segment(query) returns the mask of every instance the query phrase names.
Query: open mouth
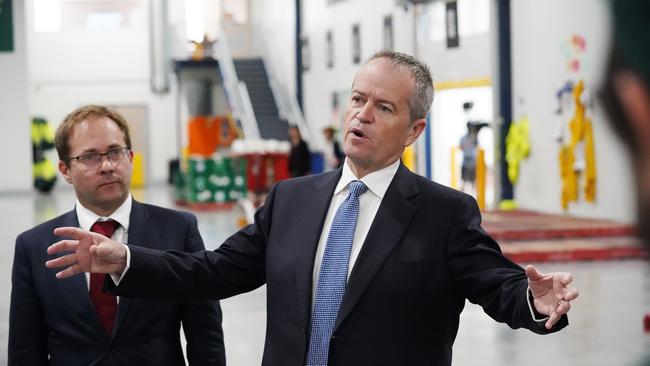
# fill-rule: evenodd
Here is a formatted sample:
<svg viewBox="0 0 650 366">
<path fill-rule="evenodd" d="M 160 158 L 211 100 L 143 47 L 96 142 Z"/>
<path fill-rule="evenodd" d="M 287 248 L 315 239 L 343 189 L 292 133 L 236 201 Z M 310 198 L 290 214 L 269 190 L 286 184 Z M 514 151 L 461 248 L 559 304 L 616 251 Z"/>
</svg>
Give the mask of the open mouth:
<svg viewBox="0 0 650 366">
<path fill-rule="evenodd" d="M 361 138 L 366 137 L 365 133 L 359 129 L 354 128 L 349 131 L 355 136 Z"/>
</svg>

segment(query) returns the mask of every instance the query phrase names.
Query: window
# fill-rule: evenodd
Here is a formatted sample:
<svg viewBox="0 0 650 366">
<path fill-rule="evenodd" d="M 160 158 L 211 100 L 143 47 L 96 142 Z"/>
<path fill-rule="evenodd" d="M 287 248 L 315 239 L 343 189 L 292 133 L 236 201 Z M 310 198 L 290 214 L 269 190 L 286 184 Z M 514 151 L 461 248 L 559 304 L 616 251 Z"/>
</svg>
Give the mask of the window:
<svg viewBox="0 0 650 366">
<path fill-rule="evenodd" d="M 393 25 L 392 22 L 392 15 L 384 16 L 383 27 L 383 48 L 392 50 L 394 47 Z"/>
<path fill-rule="evenodd" d="M 353 64 L 359 64 L 361 60 L 361 50 L 360 31 L 359 24 L 355 24 L 352 28 L 352 52 Z"/>
<path fill-rule="evenodd" d="M 39 32 L 54 32 L 74 30 L 110 31 L 139 28 L 144 29 L 146 25 L 146 1 L 142 0 L 117 1 L 104 0 L 34 0 L 33 14 L 34 20 L 34 31 Z"/>
<path fill-rule="evenodd" d="M 310 62 L 311 57 L 309 45 L 308 38 L 307 38 L 303 36 L 301 40 L 301 49 L 302 67 L 302 71 L 304 72 L 309 70 L 310 68 Z"/>
<path fill-rule="evenodd" d="M 331 68 L 330 69 L 334 67 L 334 51 L 333 38 L 332 31 L 328 31 L 326 35 L 326 64 L 327 68 Z"/>
</svg>

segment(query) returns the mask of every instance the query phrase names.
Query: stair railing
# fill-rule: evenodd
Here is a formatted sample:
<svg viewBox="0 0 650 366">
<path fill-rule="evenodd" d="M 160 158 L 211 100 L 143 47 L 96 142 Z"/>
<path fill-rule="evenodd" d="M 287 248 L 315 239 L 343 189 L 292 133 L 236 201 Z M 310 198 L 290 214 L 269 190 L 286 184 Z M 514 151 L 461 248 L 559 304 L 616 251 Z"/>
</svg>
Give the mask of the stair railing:
<svg viewBox="0 0 650 366">
<path fill-rule="evenodd" d="M 287 80 L 279 71 L 279 63 L 275 56 L 277 53 L 270 52 L 268 45 L 271 44 L 266 32 L 263 32 L 258 26 L 254 26 L 252 29 L 254 39 L 259 40 L 254 44 L 262 54 L 262 59 L 264 63 L 273 95 L 277 105 L 280 117 L 287 120 L 290 125 L 294 125 L 298 127 L 304 140 L 308 142 L 311 142 L 309 129 L 294 94 L 289 93 L 286 85 L 282 80 Z"/>
<path fill-rule="evenodd" d="M 233 113 L 233 117 L 240 122 L 245 138 L 254 139 L 260 139 L 259 127 L 254 113 L 246 85 L 238 79 L 226 34 L 222 26 L 220 26 L 218 40 L 216 44 L 217 56 L 223 81 L 224 87 L 228 101 Z"/>
</svg>

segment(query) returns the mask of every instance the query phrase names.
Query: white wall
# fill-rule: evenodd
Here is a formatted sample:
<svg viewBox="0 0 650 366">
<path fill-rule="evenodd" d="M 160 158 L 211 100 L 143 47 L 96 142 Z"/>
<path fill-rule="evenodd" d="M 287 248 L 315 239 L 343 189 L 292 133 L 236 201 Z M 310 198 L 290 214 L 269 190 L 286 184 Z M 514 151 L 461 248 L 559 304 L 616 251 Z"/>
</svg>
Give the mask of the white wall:
<svg viewBox="0 0 650 366">
<path fill-rule="evenodd" d="M 30 190 L 32 186 L 32 160 L 30 126 L 30 117 L 28 111 L 27 86 L 27 51 L 25 37 L 24 6 L 23 1 L 12 1 L 13 16 L 14 52 L 0 52 L 0 130 L 0 156 L 2 156 L 4 173 L 0 177 L 0 191 L 13 191 Z"/>
<path fill-rule="evenodd" d="M 491 78 L 493 69 L 490 24 L 491 0 L 461 0 L 458 5 L 459 17 L 460 48 L 447 49 L 444 28 L 444 2 L 440 1 L 417 8 L 417 15 L 414 6 L 397 6 L 395 1 L 377 1 L 367 0 L 345 1 L 329 5 L 326 0 L 303 2 L 304 32 L 308 39 L 310 48 L 310 70 L 304 73 L 304 102 L 306 118 L 314 136 L 322 138 L 321 127 L 334 123 L 342 124 L 342 120 L 332 121 L 331 104 L 331 93 L 336 92 L 346 95 L 349 91 L 353 78 L 360 65 L 352 63 L 352 24 L 360 24 L 362 62 L 373 53 L 383 48 L 383 18 L 388 15 L 393 16 L 394 49 L 414 55 L 429 65 L 435 82 L 467 80 L 481 78 Z M 333 32 L 334 46 L 334 68 L 328 69 L 326 65 L 326 34 L 329 30 Z M 340 109 L 345 108 L 347 101 L 339 99 Z M 416 48 L 416 17 L 418 43 Z"/>
<path fill-rule="evenodd" d="M 341 125 L 343 121 L 332 121 L 331 101 L 333 92 L 349 92 L 354 77 L 360 65 L 352 63 L 352 24 L 360 24 L 361 52 L 361 62 L 383 47 L 383 20 L 385 16 L 392 15 L 395 50 L 413 54 L 414 45 L 413 14 L 412 7 L 406 9 L 396 6 L 396 1 L 381 1 L 365 0 L 345 1 L 329 5 L 326 0 L 317 1 L 303 1 L 303 31 L 308 39 L 310 50 L 310 69 L 303 74 L 303 92 L 305 117 L 317 146 L 323 143 L 322 127 L 332 124 Z M 334 43 L 334 67 L 330 69 L 326 67 L 326 34 L 332 30 Z M 339 100 L 339 108 L 345 108 L 347 100 Z"/>
<path fill-rule="evenodd" d="M 419 57 L 429 65 L 436 87 L 431 118 L 431 159 L 433 180 L 444 185 L 450 185 L 452 168 L 451 151 L 452 147 L 457 147 L 461 137 L 466 134 L 468 118 L 491 123 L 497 119 L 493 101 L 499 95 L 493 91 L 490 81 L 496 78 L 493 74 L 495 67 L 493 42 L 495 23 L 492 18 L 493 8 L 495 4 L 493 0 L 459 0 L 457 4 L 459 43 L 458 48 L 447 48 L 445 25 L 445 2 L 439 1 L 427 5 L 423 8 L 418 49 Z M 492 209 L 496 192 L 494 153 L 494 123 L 492 128 L 483 128 L 479 134 L 479 142 L 485 153 L 485 161 L 487 166 L 486 189 L 486 206 Z M 468 116 L 463 109 L 463 103 L 468 101 L 474 102 L 474 108 Z M 457 175 L 456 179 L 460 183 L 460 153 L 455 164 Z M 445 88 L 440 86 L 445 83 L 457 83 L 462 87 Z M 476 81 L 483 83 L 476 88 Z"/>
<path fill-rule="evenodd" d="M 252 25 L 256 27 L 256 30 L 261 32 L 266 41 L 266 46 L 273 60 L 278 76 L 284 83 L 288 92 L 295 95 L 296 87 L 295 50 L 295 39 L 296 17 L 295 0 L 276 0 L 272 1 L 260 0 L 249 0 L 251 4 L 249 11 L 249 20 Z M 306 1 L 303 1 L 303 6 L 306 6 Z"/>
<path fill-rule="evenodd" d="M 609 35 L 606 1 L 580 0 L 568 1 L 556 0 L 539 1 L 531 0 L 514 0 L 512 4 L 512 55 L 513 77 L 513 102 L 515 118 L 524 114 L 529 115 L 532 146 L 530 157 L 522 164 L 520 180 L 515 189 L 515 197 L 521 207 L 557 213 L 562 212 L 560 201 L 561 184 L 557 157 L 559 146 L 556 140 L 559 123 L 568 123 L 566 114 L 562 120 L 553 112 L 557 109 L 556 92 L 568 79 L 576 81 L 581 77 L 592 91 L 599 86 Z M 624 152 L 608 127 L 602 108 L 597 103 L 593 118 L 593 128 L 597 165 L 597 200 L 593 205 L 582 201 L 571 204 L 568 213 L 581 216 L 611 218 L 631 222 L 633 211 L 633 193 L 632 178 Z M 586 51 L 581 59 L 582 65 L 579 73 L 570 72 L 566 67 L 567 57 L 563 45 L 575 33 L 586 38 Z M 519 103 L 520 98 L 524 100 L 523 105 Z"/>
<path fill-rule="evenodd" d="M 167 162 L 178 155 L 174 88 L 170 94 L 157 95 L 150 91 L 149 35 L 148 0 L 125 2 L 133 10 L 129 16 L 130 26 L 119 30 L 99 30 L 91 31 L 78 27 L 64 27 L 58 32 L 35 32 L 32 13 L 34 0 L 27 0 L 27 41 L 29 53 L 29 86 L 30 114 L 43 116 L 57 127 L 67 113 L 84 104 L 141 105 L 148 106 L 148 128 L 149 150 L 143 152 L 148 170 L 148 182 L 164 181 L 167 177 Z"/>
<path fill-rule="evenodd" d="M 482 78 L 491 78 L 493 70 L 493 53 L 492 46 L 493 28 L 491 16 L 493 1 L 489 0 L 458 0 L 458 22 L 460 39 L 458 48 L 447 48 L 445 34 L 445 1 L 437 1 L 425 6 L 423 10 L 421 43 L 418 48 L 419 57 L 430 66 L 434 82 L 463 81 Z"/>
</svg>

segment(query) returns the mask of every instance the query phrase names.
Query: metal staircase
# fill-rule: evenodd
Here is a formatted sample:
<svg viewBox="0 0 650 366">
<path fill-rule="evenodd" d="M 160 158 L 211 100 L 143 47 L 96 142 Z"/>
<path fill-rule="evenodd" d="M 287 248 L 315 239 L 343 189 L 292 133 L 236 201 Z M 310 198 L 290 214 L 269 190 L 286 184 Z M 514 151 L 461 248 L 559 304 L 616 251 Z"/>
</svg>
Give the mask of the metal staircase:
<svg viewBox="0 0 650 366">
<path fill-rule="evenodd" d="M 246 59 L 234 59 L 233 61 L 238 80 L 243 81 L 246 86 L 255 117 L 259 128 L 259 134 L 262 139 L 274 139 L 284 141 L 288 141 L 288 123 L 286 119 L 281 118 L 276 101 L 273 94 L 266 69 L 262 58 L 250 58 Z"/>
</svg>

